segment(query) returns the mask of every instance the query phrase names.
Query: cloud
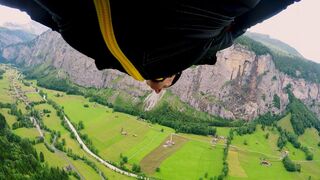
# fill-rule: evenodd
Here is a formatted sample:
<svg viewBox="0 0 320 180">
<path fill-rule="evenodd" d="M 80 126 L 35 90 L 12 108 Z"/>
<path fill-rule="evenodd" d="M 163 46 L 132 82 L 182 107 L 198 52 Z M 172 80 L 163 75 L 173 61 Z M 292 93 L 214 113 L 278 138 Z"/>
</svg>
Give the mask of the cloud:
<svg viewBox="0 0 320 180">
<path fill-rule="evenodd" d="M 320 64 L 320 50 L 319 46 L 320 40 L 320 24 L 316 17 L 320 17 L 320 13 L 319 9 L 320 5 L 320 0 L 305 0 L 294 4 L 290 6 L 279 14 L 261 23 L 250 29 L 250 31 L 267 34 L 274 38 L 282 41 L 297 49 L 300 53 L 308 59 L 319 62 Z"/>
<path fill-rule="evenodd" d="M 15 9 L 0 5 L 0 24 L 2 24 L 6 22 L 10 22 L 20 24 L 25 24 L 31 21 L 31 19 L 29 15 L 26 15 L 28 14 L 17 9 Z"/>
</svg>

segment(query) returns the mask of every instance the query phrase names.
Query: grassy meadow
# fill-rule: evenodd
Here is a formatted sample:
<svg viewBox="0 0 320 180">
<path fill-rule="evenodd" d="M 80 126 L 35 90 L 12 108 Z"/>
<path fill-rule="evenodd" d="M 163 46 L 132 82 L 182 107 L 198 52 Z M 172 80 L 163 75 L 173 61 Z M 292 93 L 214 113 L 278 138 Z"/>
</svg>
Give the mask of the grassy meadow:
<svg viewBox="0 0 320 180">
<path fill-rule="evenodd" d="M 222 167 L 222 158 L 223 150 L 222 146 L 215 148 L 211 147 L 211 138 L 203 136 L 184 134 L 180 135 L 187 140 L 182 146 L 176 145 L 172 148 L 163 149 L 163 144 L 169 139 L 170 135 L 175 131 L 167 127 L 149 123 L 134 116 L 122 113 L 116 112 L 109 108 L 89 101 L 81 96 L 67 95 L 65 93 L 49 90 L 43 90 L 48 94 L 48 98 L 53 100 L 62 106 L 71 121 L 77 124 L 81 121 L 84 123 L 85 128 L 80 132 L 88 135 L 99 152 L 100 156 L 114 162 L 120 162 L 120 153 L 124 156 L 128 157 L 128 167 L 133 164 L 140 164 L 143 170 L 149 175 L 164 179 L 171 178 L 170 174 L 174 171 L 181 175 L 181 178 L 190 176 L 184 172 L 192 172 L 191 177 L 195 177 L 199 178 L 205 175 L 213 177 L 220 174 Z M 220 128 L 221 135 L 227 135 L 229 130 L 228 128 Z M 161 172 L 154 172 L 157 167 L 161 169 Z M 195 164 L 190 162 L 196 159 L 199 161 Z M 185 157 L 192 157 L 187 162 Z M 158 158 L 158 162 L 153 160 Z M 195 167 L 198 171 L 193 171 Z M 121 134 L 125 131 L 126 135 Z M 200 153 L 192 153 L 195 151 Z"/>
<path fill-rule="evenodd" d="M 41 104 L 36 106 L 33 108 L 41 112 L 45 109 L 51 111 L 50 113 L 42 115 L 42 119 L 45 125 L 50 129 L 60 133 L 62 135 L 58 140 L 65 139 L 67 149 L 71 149 L 73 153 L 81 157 L 85 157 L 96 165 L 101 172 L 102 172 L 110 179 L 120 180 L 124 179 L 133 179 L 119 174 L 105 167 L 99 163 L 94 159 L 83 151 L 79 145 L 75 140 L 70 137 L 70 133 L 61 125 L 61 120 L 56 116 L 56 111 L 51 105 L 47 104 Z M 46 163 L 50 166 L 64 168 L 70 165 L 74 168 L 75 171 L 79 173 L 82 179 L 101 179 L 101 176 L 92 168 L 82 160 L 75 160 L 69 157 L 63 152 L 51 152 L 45 147 L 44 143 L 39 143 L 34 146 L 38 153 L 42 152 L 44 155 Z M 38 93 L 36 93 L 35 88 L 31 86 L 26 86 L 19 81 L 15 80 L 9 80 L 9 76 L 12 78 L 17 76 L 17 72 L 11 69 L 6 72 L 4 78 L 0 82 L 0 91 L 7 94 L 1 94 L 0 98 L 2 103 L 11 103 L 17 101 L 17 99 L 11 98 L 13 99 L 7 98 L 9 94 L 9 91 L 3 91 L 11 85 L 9 84 L 14 82 L 25 94 L 27 98 L 30 102 L 38 102 L 42 100 L 42 99 Z M 39 132 L 34 128 L 21 128 L 12 131 L 17 135 L 23 138 L 27 138 L 31 140 L 34 140 L 39 137 Z M 9 109 L 0 109 L 0 113 L 5 116 L 8 124 L 11 127 L 14 122 L 16 122 L 16 117 L 8 113 Z M 17 107 L 24 114 L 28 113 L 24 104 L 20 101 L 18 101 Z M 50 133 L 45 131 L 45 141 L 50 144 L 49 142 L 50 138 Z M 70 176 L 71 179 L 76 179 L 72 176 Z"/>
<path fill-rule="evenodd" d="M 229 134 L 231 127 L 217 127 L 217 142 L 212 144 L 214 137 L 180 133 L 176 134 L 173 129 L 149 122 L 132 115 L 116 112 L 111 108 L 92 102 L 81 96 L 69 95 L 65 93 L 37 87 L 35 81 L 26 81 L 33 84 L 29 87 L 14 79 L 18 74 L 16 70 L 9 69 L 0 81 L 0 102 L 16 103 L 16 100 L 9 91 L 10 83 L 16 83 L 30 102 L 38 102 L 42 100 L 35 88 L 39 88 L 48 94 L 48 98 L 60 105 L 72 123 L 78 125 L 81 120 L 85 127 L 78 132 L 88 135 L 101 158 L 120 164 L 120 155 L 127 157 L 128 161 L 125 165 L 129 170 L 135 164 L 139 164 L 142 170 L 146 175 L 157 179 L 172 180 L 215 179 L 221 174 L 223 166 L 223 153 L 226 143 L 225 139 Z M 281 151 L 277 146 L 279 134 L 276 128 L 258 125 L 254 133 L 240 136 L 235 133 L 229 148 L 227 159 L 229 171 L 226 179 L 234 180 L 251 179 L 271 180 L 275 179 L 284 180 L 316 179 L 320 177 L 320 149 L 319 145 L 320 137 L 316 129 L 312 128 L 306 129 L 305 133 L 297 138 L 302 145 L 308 147 L 314 156 L 312 161 L 305 161 L 305 153 L 288 142 Z M 36 105 L 32 108 L 40 112 L 49 111 L 49 113 L 40 113 L 44 125 L 52 131 L 59 132 L 60 136 L 57 140 L 58 142 L 65 141 L 65 148 L 80 157 L 84 157 L 94 163 L 96 167 L 110 179 L 114 180 L 133 179 L 114 172 L 95 160 L 82 149 L 76 140 L 71 138 L 70 133 L 63 127 L 55 109 L 50 105 L 46 103 Z M 82 179 L 101 179 L 100 174 L 83 161 L 79 159 L 75 160 L 62 152 L 50 152 L 42 142 L 34 145 L 38 153 L 42 152 L 49 166 L 64 168 L 70 165 L 78 173 Z M 288 151 L 290 159 L 294 162 L 301 165 L 301 172 L 290 172 L 286 171 L 281 160 L 283 151 Z M 12 131 L 17 135 L 33 140 L 40 135 L 35 128 L 23 128 Z M 277 122 L 277 125 L 288 131 L 293 132 L 290 119 L 292 114 L 289 114 Z M 0 109 L 0 113 L 5 116 L 10 127 L 16 121 L 16 117 L 8 114 L 9 109 Z M 19 100 L 17 106 L 25 115 L 31 111 Z M 45 142 L 50 144 L 50 131 L 45 131 Z M 168 141 L 172 138 L 174 145 L 168 146 Z M 270 165 L 262 165 L 261 161 L 267 161 Z M 70 179 L 76 179 L 72 175 Z"/>
<path fill-rule="evenodd" d="M 41 96 L 37 93 L 35 92 L 28 92 L 30 93 L 26 93 L 27 98 L 32 102 L 38 102 L 42 100 Z"/>
<path fill-rule="evenodd" d="M 56 97 L 54 93 L 47 96 L 65 108 L 63 109 L 73 123 L 79 123 L 79 121 L 83 121 L 85 128 L 79 132 L 88 134 L 93 143 L 98 150 L 100 155 L 104 158 L 116 162 L 120 161 L 120 152 L 124 156 L 128 156 L 129 163 L 139 163 L 145 155 L 158 146 L 173 131 L 172 129 L 159 125 L 147 123 L 141 120 L 137 121 L 137 117 L 122 113 L 115 112 L 111 109 L 95 103 L 91 103 L 85 98 L 78 96 L 63 95 L 63 97 Z M 84 107 L 85 103 L 88 107 Z"/>
<path fill-rule="evenodd" d="M 283 129 L 287 130 L 289 132 L 294 132 L 290 119 L 291 119 L 291 113 L 290 113 L 276 123 Z"/>
<path fill-rule="evenodd" d="M 61 136 L 60 139 L 64 139 L 66 143 L 66 147 L 71 150 L 72 150 L 72 152 L 82 157 L 83 156 L 90 160 L 90 161 L 95 162 L 96 166 L 108 177 L 112 177 L 112 179 L 129 179 L 108 169 L 99 163 L 94 159 L 83 151 L 80 146 L 75 140 L 70 137 L 70 133 L 61 125 L 61 121 L 56 114 L 56 110 L 51 106 L 48 104 L 41 104 L 34 107 L 39 111 L 43 111 L 45 109 L 51 111 L 51 113 L 49 113 L 49 117 L 46 115 L 42 117 L 43 119 L 44 124 L 52 130 L 57 131 L 55 132 L 60 132 Z M 47 150 L 47 153 L 52 154 L 50 155 L 54 157 L 59 156 L 60 159 L 64 160 L 64 163 L 71 164 L 75 167 L 78 172 L 86 179 L 99 179 L 100 177 L 93 169 L 83 162 L 79 160 L 74 160 L 68 156 L 67 160 L 66 157 L 62 158 L 63 156 L 59 152 L 60 156 Z M 50 135 L 46 132 L 46 137 L 47 141 L 49 141 Z M 50 159 L 47 160 L 49 161 L 54 161 L 54 158 Z M 87 172 L 86 169 L 90 169 Z"/>
<path fill-rule="evenodd" d="M 278 150 L 277 144 L 277 140 L 279 136 L 277 132 L 278 131 L 273 130 L 270 128 L 265 128 L 265 130 L 261 130 L 261 126 L 257 126 L 256 131 L 252 134 L 248 134 L 241 136 L 235 136 L 233 140 L 232 141 L 232 145 L 237 147 L 239 149 L 244 150 L 263 155 L 268 155 L 268 156 L 277 158 L 280 157 L 280 153 L 281 154 Z M 266 134 L 270 134 L 269 135 L 268 139 L 266 138 Z"/>
<path fill-rule="evenodd" d="M 206 142 L 188 140 L 188 141 L 184 143 L 182 147 L 180 148 L 173 154 L 161 163 L 160 167 L 160 172 L 155 173 L 154 176 L 164 179 L 180 179 L 182 180 L 187 178 L 190 179 L 196 179 L 203 178 L 206 176 L 210 178 L 219 175 L 221 171 L 222 167 L 222 160 L 223 148 L 220 146 L 213 147 L 210 142 L 204 143 Z"/>
<path fill-rule="evenodd" d="M 8 70 L 3 74 L 3 78 L 1 79 L 0 80 L 0 102 L 5 103 L 10 103 L 14 102 L 14 98 L 11 95 L 11 93 L 9 93 L 10 85 L 10 81 L 9 77 L 13 72 L 12 70 Z"/>
<path fill-rule="evenodd" d="M 12 125 L 15 121 L 16 123 L 16 117 L 10 114 L 9 113 L 10 110 L 8 109 L 3 108 L 2 110 L 0 107 L 0 113 L 6 117 L 7 125 L 8 123 L 9 127 L 12 127 Z"/>
<path fill-rule="evenodd" d="M 318 142 L 319 138 L 317 131 L 314 129 L 307 129 L 303 135 L 299 137 L 299 142 L 309 147 L 313 147 L 312 151 L 314 154 L 314 160 L 310 161 L 305 161 L 305 153 L 300 149 L 295 148 L 289 141 L 280 153 L 280 151 L 276 144 L 279 136 L 278 132 L 274 130 L 270 127 L 266 127 L 263 131 L 260 125 L 253 134 L 240 136 L 235 136 L 232 142 L 228 155 L 229 171 L 230 169 L 229 175 L 227 179 L 288 179 L 292 180 L 299 179 L 308 179 L 310 175 L 312 178 L 320 177 L 320 172 L 318 171 L 320 167 L 319 156 L 320 158 L 320 149 L 315 142 Z M 283 151 L 289 151 L 289 157 L 296 163 L 301 165 L 301 172 L 290 172 L 286 171 L 280 158 Z M 262 159 L 268 161 L 271 165 L 267 166 L 261 164 Z M 286 117 L 286 124 L 291 120 Z M 266 133 L 269 133 L 268 139 L 265 137 Z M 282 119 L 281 122 L 282 124 L 284 119 Z"/>
</svg>

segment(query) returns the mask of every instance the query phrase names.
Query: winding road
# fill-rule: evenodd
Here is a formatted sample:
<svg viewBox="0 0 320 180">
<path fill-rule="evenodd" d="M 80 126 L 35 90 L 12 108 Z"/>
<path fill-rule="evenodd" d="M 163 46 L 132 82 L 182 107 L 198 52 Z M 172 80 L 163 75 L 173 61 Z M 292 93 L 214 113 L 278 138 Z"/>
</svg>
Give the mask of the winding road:
<svg viewBox="0 0 320 180">
<path fill-rule="evenodd" d="M 69 160 L 65 154 L 66 153 L 64 153 L 57 149 L 53 146 L 51 145 L 55 152 L 56 153 L 65 160 L 66 160 L 75 172 L 79 175 L 80 179 L 85 179 L 75 167 Z M 38 122 L 35 117 L 34 119 L 31 115 L 30 120 L 34 125 L 39 133 L 40 137 L 44 139 L 44 135 Z M 13 86 L 15 92 L 17 96 L 18 97 L 22 97 L 22 92 L 17 90 L 17 89 L 14 83 Z M 21 99 L 26 105 L 27 106 L 31 108 L 30 105 L 25 99 L 21 98 Z M 16 82 L 19 79 L 20 75 L 19 73 L 19 75 L 16 79 Z M 46 101 L 45 97 L 42 98 Z M 56 135 L 54 140 L 55 142 L 56 137 Z M 45 141 L 44 143 L 46 143 Z"/>
<path fill-rule="evenodd" d="M 67 123 L 69 127 L 75 135 L 78 142 L 81 145 L 82 149 L 101 163 L 110 169 L 119 173 L 125 175 L 136 178 L 138 178 L 140 177 L 136 174 L 125 171 L 109 163 L 98 156 L 91 151 L 85 144 L 80 137 L 78 133 L 72 124 L 66 116 L 64 116 L 64 119 Z"/>
<path fill-rule="evenodd" d="M 84 151 L 86 152 L 98 161 L 108 168 L 114 171 L 127 176 L 137 178 L 142 178 L 142 177 L 136 174 L 129 172 L 123 170 L 109 163 L 105 160 L 101 158 L 97 155 L 92 152 L 86 145 L 80 137 L 77 131 L 70 121 L 65 115 L 64 118 L 64 119 L 68 126 L 74 134 L 76 137 L 76 139 L 81 146 Z M 47 100 L 46 96 L 44 96 L 42 97 L 44 101 L 48 101 Z M 150 179 L 148 178 L 144 178 L 145 180 Z"/>
</svg>

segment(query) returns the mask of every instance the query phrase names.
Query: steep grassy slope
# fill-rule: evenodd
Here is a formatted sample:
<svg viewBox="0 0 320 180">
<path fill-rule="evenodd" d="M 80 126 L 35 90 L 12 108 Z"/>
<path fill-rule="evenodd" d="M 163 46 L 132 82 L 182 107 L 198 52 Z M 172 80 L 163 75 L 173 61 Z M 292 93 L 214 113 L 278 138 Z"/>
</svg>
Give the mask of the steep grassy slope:
<svg viewBox="0 0 320 180">
<path fill-rule="evenodd" d="M 279 40 L 271 38 L 270 36 L 262 34 L 250 32 L 246 32 L 245 35 L 269 47 L 273 50 L 275 51 L 279 51 L 287 55 L 302 57 L 302 55 L 295 49 L 289 45 Z"/>
<path fill-rule="evenodd" d="M 281 128 L 286 130 L 290 132 L 294 132 L 293 127 L 292 127 L 290 119 L 291 119 L 291 113 L 290 113 L 283 118 L 276 123 L 281 127 Z"/>
</svg>

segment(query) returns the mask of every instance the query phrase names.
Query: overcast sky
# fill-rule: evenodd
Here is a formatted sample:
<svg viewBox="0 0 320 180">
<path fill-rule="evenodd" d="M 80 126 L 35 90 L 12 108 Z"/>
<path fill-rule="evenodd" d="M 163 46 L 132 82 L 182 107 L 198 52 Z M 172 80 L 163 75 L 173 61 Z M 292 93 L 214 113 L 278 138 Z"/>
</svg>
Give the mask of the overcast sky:
<svg viewBox="0 0 320 180">
<path fill-rule="evenodd" d="M 316 61 L 320 63 L 320 4 L 320 0 L 301 0 L 301 1 L 290 6 L 285 10 L 273 17 L 253 27 L 249 31 L 257 32 L 270 35 L 272 37 L 280 40 L 287 43 L 298 50 L 302 55 L 308 59 Z"/>
<path fill-rule="evenodd" d="M 320 18 L 320 0 L 301 0 L 301 1 L 290 6 L 285 10 L 279 14 L 267 20 L 262 23 L 255 26 L 248 31 L 257 32 L 270 35 L 273 38 L 278 39 L 282 41 L 287 43 L 298 50 L 302 55 L 308 59 L 316 61 L 320 63 L 320 20 L 317 18 Z M 26 13 L 21 12 L 21 11 L 5 7 L 0 5 L 0 25 L 4 22 L 26 23 L 31 20 Z"/>
</svg>

